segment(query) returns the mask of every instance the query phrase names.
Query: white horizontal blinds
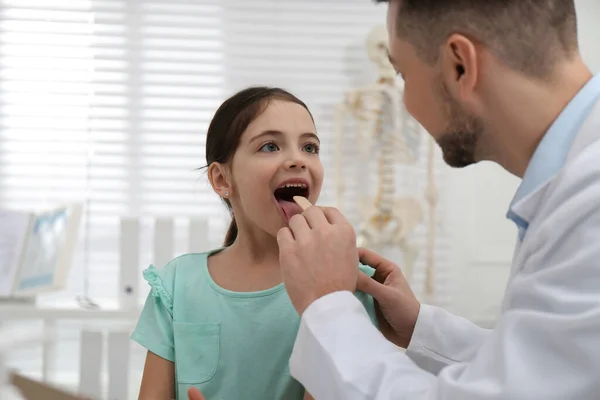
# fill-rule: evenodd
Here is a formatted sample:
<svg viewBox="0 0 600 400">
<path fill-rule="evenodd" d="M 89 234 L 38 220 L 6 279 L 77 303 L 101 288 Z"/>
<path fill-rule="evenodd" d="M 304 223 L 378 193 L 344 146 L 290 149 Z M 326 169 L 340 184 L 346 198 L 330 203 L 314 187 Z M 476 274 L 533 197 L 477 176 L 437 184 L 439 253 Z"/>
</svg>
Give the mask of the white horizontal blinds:
<svg viewBox="0 0 600 400">
<path fill-rule="evenodd" d="M 99 158 L 94 169 L 88 168 L 91 153 L 94 85 L 95 81 L 93 42 L 93 17 L 89 2 L 60 2 L 1 0 L 0 8 L 0 207 L 29 210 L 50 207 L 69 201 L 82 201 L 91 189 L 89 177 L 107 178 L 111 160 Z M 82 279 L 80 267 L 71 277 L 70 288 L 80 292 Z M 78 265 L 82 264 L 82 253 L 78 252 L 75 260 Z"/>
<path fill-rule="evenodd" d="M 142 268 L 151 262 L 152 220 L 153 216 L 186 217 L 178 222 L 180 236 L 176 242 L 176 253 L 187 251 L 186 218 L 192 216 L 208 217 L 216 246 L 221 242 L 227 222 L 226 212 L 206 182 L 204 174 L 196 169 L 204 164 L 205 133 L 211 117 L 221 100 L 224 85 L 221 28 L 221 6 L 218 0 L 173 1 L 79 0 L 62 1 L 0 0 L 0 206 L 14 208 L 41 208 L 69 201 L 88 200 L 87 218 L 82 227 L 82 239 L 66 291 L 41 297 L 45 301 L 70 300 L 86 291 L 96 303 L 114 304 L 117 298 L 118 222 L 121 216 L 144 216 Z"/>
<path fill-rule="evenodd" d="M 221 207 L 218 198 L 209 187 L 200 171 L 195 170 L 205 164 L 205 134 L 212 116 L 222 100 L 224 83 L 223 68 L 223 49 L 221 15 L 221 6 L 218 0 L 206 1 L 138 1 L 140 26 L 139 35 L 139 76 L 138 80 L 140 95 L 139 120 L 140 194 L 141 213 L 157 214 L 169 216 L 209 215 Z"/>
<path fill-rule="evenodd" d="M 316 120 L 317 128 L 322 142 L 321 157 L 325 167 L 326 176 L 320 200 L 321 204 L 335 204 L 336 197 L 334 161 L 334 106 L 343 100 L 344 91 L 374 83 L 377 77 L 376 72 L 366 53 L 365 41 L 370 30 L 376 25 L 385 23 L 385 7 L 377 6 L 367 0 L 336 1 L 304 0 L 288 1 L 266 0 L 249 1 L 239 0 L 227 0 L 225 18 L 225 44 L 228 94 L 247 86 L 260 84 L 278 86 L 288 89 L 308 104 Z M 367 179 L 367 185 L 356 179 L 367 168 L 376 171 L 376 163 L 361 159 L 358 149 L 359 139 L 350 123 L 344 133 L 344 165 L 346 214 L 356 225 L 359 220 L 357 200 L 366 193 L 374 194 L 376 177 L 373 173 Z M 424 214 L 427 210 L 424 197 L 427 173 L 427 136 L 423 136 L 417 149 L 420 159 L 418 165 L 398 168 L 398 195 L 417 195 L 422 203 Z M 448 267 L 444 262 L 448 241 L 439 231 L 436 249 L 438 301 L 443 305 L 448 302 L 445 272 Z M 427 226 L 424 220 L 413 235 L 413 240 L 421 253 L 415 269 L 413 282 L 418 292 L 423 285 Z M 441 185 L 442 168 L 437 154 L 436 181 Z M 403 259 L 392 253 L 400 264 Z"/>
<path fill-rule="evenodd" d="M 0 132 L 2 139 L 2 157 L 0 161 L 2 196 L 2 206 L 25 208 L 42 207 L 67 198 L 83 199 L 86 182 L 86 167 L 89 138 L 93 69 L 91 12 L 86 8 L 73 10 L 37 8 L 31 2 L 3 0 L 0 4 Z"/>
<path fill-rule="evenodd" d="M 187 219 L 192 217 L 209 219 L 210 243 L 199 244 L 200 249 L 219 246 L 223 240 L 228 219 L 226 209 L 208 183 L 204 170 L 197 170 L 205 164 L 205 143 L 206 131 L 214 113 L 222 101 L 224 89 L 222 24 L 221 20 L 223 12 L 221 2 L 217 0 L 173 1 L 143 1 L 124 1 L 134 21 L 128 21 L 130 65 L 135 65 L 134 79 L 129 82 L 129 91 L 135 91 L 132 120 L 135 132 L 130 150 L 136 163 L 135 178 L 132 178 L 130 198 L 136 209 L 131 211 L 132 215 L 177 218 L 175 230 L 175 255 L 188 251 Z M 145 219 L 142 225 L 142 268 L 153 262 L 152 255 L 153 232 L 151 219 Z M 142 279 L 140 295 L 143 299 L 148 286 Z"/>
<path fill-rule="evenodd" d="M 139 136 L 136 106 L 139 102 L 138 81 L 138 66 L 135 55 L 137 20 L 134 9 L 129 8 L 127 2 L 119 0 L 94 0 L 89 4 L 93 16 L 94 84 L 93 118 L 92 125 L 93 148 L 92 169 L 108 156 L 113 161 L 107 178 L 92 175 L 91 179 L 93 190 L 88 201 L 90 223 L 83 232 L 89 238 L 84 253 L 87 262 L 82 265 L 74 265 L 74 269 L 83 268 L 83 292 L 93 301 L 102 305 L 116 305 L 119 256 L 119 217 L 129 216 L 139 209 L 138 182 L 139 161 L 135 149 Z"/>
</svg>

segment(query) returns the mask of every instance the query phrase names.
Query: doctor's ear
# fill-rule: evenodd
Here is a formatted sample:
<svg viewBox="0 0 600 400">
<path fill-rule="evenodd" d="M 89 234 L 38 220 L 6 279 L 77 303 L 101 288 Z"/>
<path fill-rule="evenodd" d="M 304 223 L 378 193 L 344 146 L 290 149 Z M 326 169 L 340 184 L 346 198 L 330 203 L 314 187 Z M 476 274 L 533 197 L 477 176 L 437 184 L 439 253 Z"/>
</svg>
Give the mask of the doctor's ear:
<svg viewBox="0 0 600 400">
<path fill-rule="evenodd" d="M 223 198 L 230 198 L 232 194 L 232 186 L 230 177 L 231 175 L 229 170 L 226 165 L 216 162 L 214 162 L 208 166 L 208 177 L 211 185 L 213 189 L 217 194 Z"/>
<path fill-rule="evenodd" d="M 479 69 L 478 60 L 478 54 L 479 50 L 469 38 L 459 34 L 455 34 L 449 37 L 443 48 L 442 59 L 442 72 L 444 80 L 449 91 L 457 98 L 467 99 L 470 95 L 476 86 Z"/>
</svg>

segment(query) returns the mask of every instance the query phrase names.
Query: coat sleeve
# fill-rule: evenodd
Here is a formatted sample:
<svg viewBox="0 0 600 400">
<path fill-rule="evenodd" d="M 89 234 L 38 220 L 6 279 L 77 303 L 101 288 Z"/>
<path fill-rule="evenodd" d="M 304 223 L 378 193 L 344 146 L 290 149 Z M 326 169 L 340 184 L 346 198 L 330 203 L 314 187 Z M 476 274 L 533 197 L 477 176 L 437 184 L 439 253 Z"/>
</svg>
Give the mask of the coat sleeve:
<svg viewBox="0 0 600 400">
<path fill-rule="evenodd" d="M 600 206 L 600 171 L 590 171 L 590 165 L 598 165 L 597 160 L 588 160 L 588 169 L 574 169 L 572 176 L 565 176 L 560 188 L 546 203 L 547 211 L 543 220 L 527 232 L 528 247 L 523 246 L 523 262 L 507 288 L 504 313 L 493 331 L 481 336 L 479 346 L 464 347 L 460 357 L 442 370 L 437 376 L 420 368 L 404 353 L 388 342 L 372 324 L 360 302 L 348 292 L 333 293 L 316 301 L 304 312 L 290 363 L 291 373 L 317 399 L 471 400 L 532 399 L 560 400 L 567 399 L 596 399 L 600 390 L 600 298 Z M 470 338 L 454 338 L 455 331 L 443 332 L 443 322 L 438 331 L 443 356 L 453 355 L 445 350 L 452 343 Z M 431 321 L 422 327 L 427 328 L 437 322 Z"/>
<path fill-rule="evenodd" d="M 488 335 L 490 331 L 482 328 L 463 318 L 452 314 L 440 308 L 422 304 L 411 341 L 406 353 L 419 367 L 437 375 L 444 367 L 458 363 L 467 362 L 473 358 Z"/>
</svg>

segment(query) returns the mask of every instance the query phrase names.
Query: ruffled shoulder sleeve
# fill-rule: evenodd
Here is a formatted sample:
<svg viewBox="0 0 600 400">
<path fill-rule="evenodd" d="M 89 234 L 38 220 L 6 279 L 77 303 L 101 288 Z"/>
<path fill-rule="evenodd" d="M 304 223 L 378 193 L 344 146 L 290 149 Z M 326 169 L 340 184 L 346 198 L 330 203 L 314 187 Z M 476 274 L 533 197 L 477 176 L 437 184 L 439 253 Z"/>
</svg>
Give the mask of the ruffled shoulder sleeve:
<svg viewBox="0 0 600 400">
<path fill-rule="evenodd" d="M 141 313 L 136 327 L 130 338 L 135 341 L 148 350 L 161 357 L 170 361 L 174 361 L 173 309 L 174 305 L 173 300 L 173 296 L 175 283 L 176 261 L 172 261 L 159 270 L 152 265 L 143 272 L 143 277 L 147 281 L 151 288 Z"/>
<path fill-rule="evenodd" d="M 175 262 L 170 262 L 161 269 L 157 269 L 154 265 L 150 265 L 147 269 L 143 271 L 143 278 L 147 281 L 151 288 L 151 295 L 158 300 L 170 315 L 173 316 L 173 294 L 175 270 Z"/>
</svg>

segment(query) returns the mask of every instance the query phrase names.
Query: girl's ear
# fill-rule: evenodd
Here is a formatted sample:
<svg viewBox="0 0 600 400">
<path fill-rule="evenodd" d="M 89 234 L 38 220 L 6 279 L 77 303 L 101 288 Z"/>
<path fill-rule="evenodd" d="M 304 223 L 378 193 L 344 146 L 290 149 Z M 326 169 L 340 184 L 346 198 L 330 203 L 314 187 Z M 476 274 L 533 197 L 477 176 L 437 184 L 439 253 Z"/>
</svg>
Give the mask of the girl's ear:
<svg viewBox="0 0 600 400">
<path fill-rule="evenodd" d="M 230 175 L 228 170 L 225 165 L 217 162 L 213 162 L 208 168 L 208 177 L 211 185 L 213 189 L 217 194 L 223 198 L 230 198 L 232 194 L 232 186 L 230 182 Z"/>
</svg>

